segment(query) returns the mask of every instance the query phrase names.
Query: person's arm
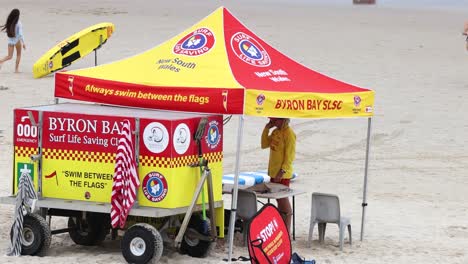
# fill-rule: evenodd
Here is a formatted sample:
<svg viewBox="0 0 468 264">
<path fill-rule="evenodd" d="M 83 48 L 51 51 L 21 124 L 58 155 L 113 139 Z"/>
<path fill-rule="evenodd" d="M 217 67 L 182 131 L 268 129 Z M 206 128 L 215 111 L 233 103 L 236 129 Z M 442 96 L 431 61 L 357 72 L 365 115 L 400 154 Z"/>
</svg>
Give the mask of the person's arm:
<svg viewBox="0 0 468 264">
<path fill-rule="evenodd" d="M 296 137 L 294 133 L 290 129 L 290 133 L 285 137 L 285 150 L 283 162 L 281 168 L 283 170 L 288 173 L 292 173 L 292 164 L 295 158 L 296 141 Z"/>
<path fill-rule="evenodd" d="M 261 148 L 264 149 L 269 147 L 271 142 L 271 136 L 269 135 L 269 131 L 271 127 L 270 123 L 268 123 L 263 130 L 261 138 Z"/>
<path fill-rule="evenodd" d="M 468 21 L 466 21 L 464 25 L 463 35 L 468 35 Z"/>
<path fill-rule="evenodd" d="M 25 48 L 26 50 L 26 47 L 24 39 L 22 23 L 19 21 L 18 20 L 17 27 L 18 27 L 17 34 L 18 38 L 21 42 L 24 50 Z"/>
</svg>

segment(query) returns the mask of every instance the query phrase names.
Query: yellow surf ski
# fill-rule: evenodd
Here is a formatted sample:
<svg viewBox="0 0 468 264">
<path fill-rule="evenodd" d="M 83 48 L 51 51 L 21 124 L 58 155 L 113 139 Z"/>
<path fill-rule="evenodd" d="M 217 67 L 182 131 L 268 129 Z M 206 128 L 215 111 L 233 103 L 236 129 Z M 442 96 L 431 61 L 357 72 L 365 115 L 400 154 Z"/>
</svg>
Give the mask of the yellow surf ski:
<svg viewBox="0 0 468 264">
<path fill-rule="evenodd" d="M 114 32 L 114 24 L 110 23 L 99 23 L 83 30 L 73 35 L 61 42 L 45 53 L 42 57 L 37 60 L 33 66 L 33 74 L 34 78 L 39 78 L 66 67 L 75 61 L 87 55 L 93 51 L 101 47 Z"/>
</svg>

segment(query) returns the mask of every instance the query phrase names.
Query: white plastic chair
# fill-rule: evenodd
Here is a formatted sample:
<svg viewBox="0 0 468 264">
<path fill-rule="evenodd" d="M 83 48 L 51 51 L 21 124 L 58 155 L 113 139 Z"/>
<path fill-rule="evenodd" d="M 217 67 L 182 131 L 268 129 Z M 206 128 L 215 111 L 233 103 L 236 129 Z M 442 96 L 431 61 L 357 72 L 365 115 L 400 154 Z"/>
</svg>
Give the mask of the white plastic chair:
<svg viewBox="0 0 468 264">
<path fill-rule="evenodd" d="M 247 228 L 248 224 L 253 216 L 257 213 L 257 196 L 255 192 L 249 190 L 239 189 L 238 192 L 238 201 L 237 216 L 241 219 L 243 220 L 243 233 L 244 243 L 246 242 L 247 236 Z"/>
<path fill-rule="evenodd" d="M 332 194 L 316 193 L 312 193 L 312 198 L 311 215 L 309 232 L 308 241 L 308 247 L 311 247 L 311 242 L 314 228 L 315 224 L 318 224 L 319 240 L 320 244 L 324 241 L 324 237 L 327 223 L 336 223 L 339 227 L 339 242 L 340 250 L 344 249 L 343 248 L 344 236 L 346 226 L 348 229 L 350 246 L 352 243 L 351 222 L 349 218 L 343 217 L 340 214 L 340 205 L 338 196 Z"/>
</svg>

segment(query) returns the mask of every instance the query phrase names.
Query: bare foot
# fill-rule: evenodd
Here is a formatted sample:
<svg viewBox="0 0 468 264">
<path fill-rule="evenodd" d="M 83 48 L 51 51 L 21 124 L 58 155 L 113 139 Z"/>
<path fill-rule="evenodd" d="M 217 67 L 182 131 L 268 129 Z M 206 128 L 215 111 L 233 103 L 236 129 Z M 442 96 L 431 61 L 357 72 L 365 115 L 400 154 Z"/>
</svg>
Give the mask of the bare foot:
<svg viewBox="0 0 468 264">
<path fill-rule="evenodd" d="M 15 73 L 22 73 L 18 70 L 16 70 Z"/>
</svg>

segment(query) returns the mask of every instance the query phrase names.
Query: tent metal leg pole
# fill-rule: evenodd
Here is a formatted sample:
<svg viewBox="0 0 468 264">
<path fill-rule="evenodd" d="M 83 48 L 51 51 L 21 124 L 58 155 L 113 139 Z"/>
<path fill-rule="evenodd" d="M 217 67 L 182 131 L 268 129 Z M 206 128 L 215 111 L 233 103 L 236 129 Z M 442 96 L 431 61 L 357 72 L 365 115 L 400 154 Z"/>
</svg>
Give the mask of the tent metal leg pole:
<svg viewBox="0 0 468 264">
<path fill-rule="evenodd" d="M 366 151 L 365 166 L 364 177 L 363 196 L 362 209 L 361 230 L 360 237 L 360 241 L 362 241 L 364 236 L 364 230 L 365 216 L 367 204 L 367 185 L 368 175 L 369 155 L 370 144 L 371 128 L 372 118 L 368 117 L 368 122 L 367 136 Z"/>
<path fill-rule="evenodd" d="M 232 192 L 231 211 L 229 226 L 228 235 L 229 250 L 228 255 L 228 263 L 231 263 L 233 246 L 234 233 L 235 229 L 235 223 L 237 206 L 238 186 L 238 182 L 240 170 L 240 158 L 241 146 L 242 142 L 243 130 L 244 116 L 240 114 L 239 119 L 238 136 L 237 143 L 237 147 L 235 167 L 235 171 L 234 184 Z"/>
<path fill-rule="evenodd" d="M 94 51 L 95 57 L 95 66 L 99 65 L 98 64 L 97 59 L 97 51 L 102 45 L 103 40 L 103 36 L 101 34 L 100 36 L 100 40 L 98 48 L 97 47 Z"/>
</svg>

